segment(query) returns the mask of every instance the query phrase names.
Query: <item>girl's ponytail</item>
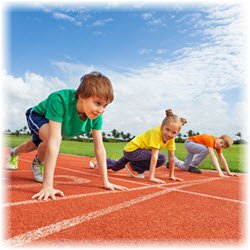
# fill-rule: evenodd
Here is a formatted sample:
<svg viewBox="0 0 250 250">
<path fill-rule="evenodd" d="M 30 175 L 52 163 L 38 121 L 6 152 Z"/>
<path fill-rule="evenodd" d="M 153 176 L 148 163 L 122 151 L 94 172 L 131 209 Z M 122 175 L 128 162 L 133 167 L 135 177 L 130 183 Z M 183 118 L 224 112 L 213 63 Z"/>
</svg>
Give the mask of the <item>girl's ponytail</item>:
<svg viewBox="0 0 250 250">
<path fill-rule="evenodd" d="M 181 118 L 173 113 L 172 109 L 167 109 L 165 112 L 166 116 L 162 122 L 162 126 L 163 125 L 167 122 L 171 121 L 175 123 L 178 123 L 180 128 L 185 124 L 187 123 L 187 120 L 183 118 Z"/>
<path fill-rule="evenodd" d="M 165 112 L 167 117 L 172 116 L 174 115 L 172 109 L 167 109 Z"/>
</svg>

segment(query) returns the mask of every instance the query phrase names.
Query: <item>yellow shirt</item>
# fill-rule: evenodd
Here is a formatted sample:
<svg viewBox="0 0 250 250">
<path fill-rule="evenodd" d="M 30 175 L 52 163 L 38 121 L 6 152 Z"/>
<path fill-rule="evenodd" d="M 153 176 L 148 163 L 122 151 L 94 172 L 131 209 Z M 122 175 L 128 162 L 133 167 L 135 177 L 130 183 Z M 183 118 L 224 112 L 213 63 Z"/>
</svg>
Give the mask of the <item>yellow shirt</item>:
<svg viewBox="0 0 250 250">
<path fill-rule="evenodd" d="M 162 139 L 161 128 L 162 127 L 158 126 L 148 130 L 141 134 L 142 135 L 137 136 L 126 145 L 124 149 L 126 152 L 130 152 L 134 151 L 138 149 L 149 149 L 149 150 L 153 148 L 155 149 L 159 149 L 159 150 L 165 147 L 166 149 L 170 151 L 174 151 L 175 149 L 175 141 L 174 139 L 168 140 L 165 144 Z"/>
</svg>

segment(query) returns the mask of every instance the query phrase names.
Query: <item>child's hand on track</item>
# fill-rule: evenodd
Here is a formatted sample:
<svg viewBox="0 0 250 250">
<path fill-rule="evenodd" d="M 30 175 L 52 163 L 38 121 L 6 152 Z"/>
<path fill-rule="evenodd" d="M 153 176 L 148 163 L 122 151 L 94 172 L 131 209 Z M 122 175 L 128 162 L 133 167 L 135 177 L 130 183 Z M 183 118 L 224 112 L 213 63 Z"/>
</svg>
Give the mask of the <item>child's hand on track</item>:
<svg viewBox="0 0 250 250">
<path fill-rule="evenodd" d="M 128 188 L 114 184 L 113 184 L 109 182 L 109 183 L 104 184 L 104 188 L 110 190 L 119 190 L 123 191 L 128 190 Z"/>
<path fill-rule="evenodd" d="M 32 196 L 32 199 L 36 199 L 37 198 L 39 200 L 43 200 L 47 201 L 49 197 L 50 198 L 53 200 L 57 199 L 56 198 L 56 195 L 58 195 L 62 197 L 64 196 L 64 193 L 61 191 L 57 189 L 55 189 L 52 187 L 47 187 L 45 188 L 44 188 L 38 193 Z"/>
<path fill-rule="evenodd" d="M 171 177 L 168 179 L 175 181 L 183 181 L 183 179 L 175 177 Z"/>
<path fill-rule="evenodd" d="M 160 179 L 156 178 L 152 178 L 148 179 L 152 182 L 153 182 L 161 184 L 165 184 L 166 182 Z"/>
<path fill-rule="evenodd" d="M 228 173 L 229 176 L 234 176 L 238 177 L 239 175 L 235 173 Z"/>
<path fill-rule="evenodd" d="M 223 178 L 229 178 L 229 176 L 224 175 L 226 174 L 220 173 L 219 172 L 219 176 Z"/>
</svg>

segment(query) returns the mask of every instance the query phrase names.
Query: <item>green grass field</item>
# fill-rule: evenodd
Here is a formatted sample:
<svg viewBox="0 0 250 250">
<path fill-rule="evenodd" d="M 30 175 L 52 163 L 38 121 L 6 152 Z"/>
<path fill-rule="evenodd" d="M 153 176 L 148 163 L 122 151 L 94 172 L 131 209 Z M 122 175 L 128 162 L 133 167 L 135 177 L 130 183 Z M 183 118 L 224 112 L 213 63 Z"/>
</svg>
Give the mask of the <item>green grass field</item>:
<svg viewBox="0 0 250 250">
<path fill-rule="evenodd" d="M 240 144 L 242 145 L 234 145 L 230 148 L 222 151 L 232 172 L 247 172 L 247 166 L 248 166 L 246 157 L 247 149 L 247 145 Z M 62 153 L 78 155 L 89 156 L 93 157 L 94 155 L 93 143 L 91 142 L 64 141 L 63 140 L 60 151 Z M 123 149 L 126 143 L 122 142 L 108 142 L 104 143 L 107 153 L 107 157 L 114 159 L 119 159 L 122 155 Z M 3 146 L 14 147 L 24 142 L 30 138 L 29 136 L 23 135 L 18 136 L 20 137 L 5 135 L 3 138 Z M 175 154 L 179 159 L 184 160 L 186 155 L 186 150 L 183 143 L 176 143 L 176 150 Z M 207 157 L 200 166 L 200 168 L 207 169 L 215 169 L 209 157 Z M 162 150 L 163 153 L 167 154 L 167 150 Z"/>
</svg>

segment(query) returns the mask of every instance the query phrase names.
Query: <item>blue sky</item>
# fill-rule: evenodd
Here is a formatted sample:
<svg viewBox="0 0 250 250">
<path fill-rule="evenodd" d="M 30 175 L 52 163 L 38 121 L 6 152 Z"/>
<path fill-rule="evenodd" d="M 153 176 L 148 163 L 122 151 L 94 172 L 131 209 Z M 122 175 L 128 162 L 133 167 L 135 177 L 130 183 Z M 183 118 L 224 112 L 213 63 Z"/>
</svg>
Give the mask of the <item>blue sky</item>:
<svg viewBox="0 0 250 250">
<path fill-rule="evenodd" d="M 111 68 L 118 69 L 144 66 L 144 65 L 153 61 L 170 60 L 173 58 L 173 52 L 189 45 L 193 45 L 199 43 L 202 38 L 200 32 L 194 32 L 192 26 L 198 17 L 204 15 L 200 9 L 197 15 L 197 9 L 192 8 L 177 10 L 173 7 L 164 7 L 164 10 L 156 6 L 149 8 L 143 8 L 139 10 L 126 8 L 105 9 L 97 8 L 66 8 L 56 9 L 46 8 L 37 10 L 33 9 L 10 8 L 8 12 L 9 25 L 10 63 L 10 72 L 17 75 L 22 75 L 28 70 L 34 72 L 46 74 L 54 74 L 50 65 L 51 61 L 58 61 L 63 60 L 80 63 L 85 62 L 89 64 L 100 65 L 105 65 Z"/>
<path fill-rule="evenodd" d="M 187 119 L 189 123 L 181 130 L 183 134 L 190 129 L 196 132 L 220 135 L 226 133 L 232 136 L 239 132 L 248 137 L 245 126 L 247 101 L 245 93 L 247 88 L 246 73 L 247 59 L 245 53 L 247 48 L 246 37 L 247 24 L 245 16 L 244 5 L 240 2 L 225 4 L 226 3 L 199 4 L 190 4 L 172 3 L 158 5 L 129 3 L 125 6 L 99 3 L 94 5 L 75 4 L 71 5 L 41 4 L 35 7 L 26 4 L 21 6 L 9 5 L 5 8 L 6 28 L 6 46 L 8 50 L 5 67 L 5 77 L 6 103 L 13 115 L 6 118 L 5 128 L 18 129 L 25 125 L 24 114 L 26 109 L 44 99 L 51 92 L 63 88 L 76 88 L 82 75 L 93 70 L 100 71 L 111 79 L 115 92 L 115 101 L 109 105 L 104 117 L 104 131 L 109 133 L 113 128 L 136 135 L 161 123 L 166 109 L 171 107 L 175 113 Z"/>
</svg>

